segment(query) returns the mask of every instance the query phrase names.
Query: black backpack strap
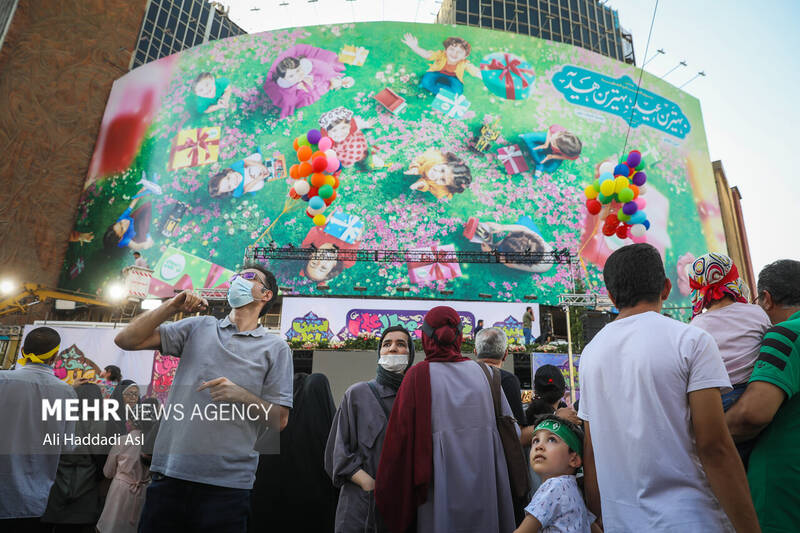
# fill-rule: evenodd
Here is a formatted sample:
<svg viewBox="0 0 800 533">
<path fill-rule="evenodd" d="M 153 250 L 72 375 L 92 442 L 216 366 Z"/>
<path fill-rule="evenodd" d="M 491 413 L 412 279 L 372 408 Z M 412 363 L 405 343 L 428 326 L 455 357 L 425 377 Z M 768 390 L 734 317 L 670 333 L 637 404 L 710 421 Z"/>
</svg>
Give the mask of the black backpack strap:
<svg viewBox="0 0 800 533">
<path fill-rule="evenodd" d="M 479 364 L 483 370 L 489 383 L 494 405 L 495 416 L 500 417 L 502 413 L 499 394 L 500 390 L 499 373 L 492 371 L 484 362 L 479 362 Z"/>
<path fill-rule="evenodd" d="M 387 422 L 390 416 L 390 412 L 385 403 L 380 396 L 378 392 L 377 388 L 373 382 L 369 381 L 367 383 L 370 389 L 378 402 L 382 408 L 385 414 Z"/>
</svg>

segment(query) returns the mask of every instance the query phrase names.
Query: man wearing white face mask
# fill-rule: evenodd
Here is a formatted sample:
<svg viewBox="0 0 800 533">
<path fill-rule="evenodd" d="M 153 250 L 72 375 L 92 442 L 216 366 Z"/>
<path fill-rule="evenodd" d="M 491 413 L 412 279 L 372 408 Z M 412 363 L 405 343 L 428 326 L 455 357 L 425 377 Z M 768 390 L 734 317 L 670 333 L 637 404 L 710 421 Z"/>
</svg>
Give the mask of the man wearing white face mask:
<svg viewBox="0 0 800 533">
<path fill-rule="evenodd" d="M 375 477 L 389 417 L 397 391 L 407 370 L 414 363 L 414 350 L 413 339 L 407 330 L 400 326 L 394 326 L 384 330 L 379 343 L 379 355 L 376 379 L 366 382 L 356 383 L 347 390 L 335 416 L 325 451 L 325 467 L 335 486 L 341 488 L 335 523 L 335 533 L 385 531 L 376 513 L 374 494 Z"/>
<path fill-rule="evenodd" d="M 261 265 L 248 265 L 231 279 L 228 296 L 231 312 L 222 321 L 209 316 L 190 317 L 173 323 L 163 324 L 176 312 L 193 313 L 208 307 L 206 301 L 190 291 L 184 291 L 160 306 L 139 316 L 117 335 L 115 343 L 125 350 L 158 350 L 181 358 L 165 407 L 172 416 L 162 418 L 152 457 L 152 476 L 140 522 L 140 532 L 188 530 L 193 531 L 245 532 L 258 456 L 253 444 L 265 430 L 282 430 L 286 425 L 292 403 L 293 369 L 291 349 L 281 338 L 267 333 L 257 320 L 270 308 L 277 293 L 277 284 L 273 275 Z"/>
</svg>

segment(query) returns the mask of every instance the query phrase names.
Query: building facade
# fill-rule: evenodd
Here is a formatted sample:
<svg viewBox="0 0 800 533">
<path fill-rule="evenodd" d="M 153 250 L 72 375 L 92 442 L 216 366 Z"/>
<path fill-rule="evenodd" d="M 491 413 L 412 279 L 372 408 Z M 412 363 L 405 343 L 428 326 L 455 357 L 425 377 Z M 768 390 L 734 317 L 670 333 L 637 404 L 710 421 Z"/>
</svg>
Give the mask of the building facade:
<svg viewBox="0 0 800 533">
<path fill-rule="evenodd" d="M 741 202 L 742 196 L 737 187 L 730 187 L 721 161 L 713 161 L 712 165 L 718 194 L 722 220 L 728 249 L 728 254 L 736 265 L 741 277 L 745 280 L 752 294 L 756 294 L 756 278 L 754 273 L 743 215 Z"/>
<path fill-rule="evenodd" d="M 496 29 L 565 43 L 584 48 L 614 59 L 635 65 L 635 59 L 631 34 L 620 26 L 618 12 L 598 0 L 444 0 L 435 22 L 442 24 L 456 24 Z"/>
<path fill-rule="evenodd" d="M 131 59 L 131 69 L 202 43 L 247 33 L 230 20 L 220 4 L 206 0 L 148 0 L 135 52 Z"/>
</svg>

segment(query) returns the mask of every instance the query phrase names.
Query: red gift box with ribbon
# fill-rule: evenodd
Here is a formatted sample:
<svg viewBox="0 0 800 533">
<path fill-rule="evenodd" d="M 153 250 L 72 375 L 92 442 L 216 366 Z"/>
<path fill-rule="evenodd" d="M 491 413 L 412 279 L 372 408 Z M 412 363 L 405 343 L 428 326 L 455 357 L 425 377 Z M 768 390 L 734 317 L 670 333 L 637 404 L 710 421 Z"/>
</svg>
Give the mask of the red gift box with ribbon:
<svg viewBox="0 0 800 533">
<path fill-rule="evenodd" d="M 410 282 L 417 284 L 423 284 L 438 280 L 447 280 L 462 276 L 462 274 L 459 263 L 455 259 L 455 249 L 454 245 L 443 245 L 437 246 L 435 245 L 423 250 L 419 250 L 421 257 L 421 261 L 415 262 L 411 261 L 407 262 Z"/>
</svg>

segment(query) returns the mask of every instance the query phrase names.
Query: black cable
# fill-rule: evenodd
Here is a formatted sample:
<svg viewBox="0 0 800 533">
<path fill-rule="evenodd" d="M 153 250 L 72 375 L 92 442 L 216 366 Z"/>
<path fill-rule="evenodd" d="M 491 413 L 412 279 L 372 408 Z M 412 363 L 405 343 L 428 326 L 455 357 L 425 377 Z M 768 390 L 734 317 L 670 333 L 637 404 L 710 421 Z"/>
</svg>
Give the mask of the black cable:
<svg viewBox="0 0 800 533">
<path fill-rule="evenodd" d="M 632 118 L 638 101 L 638 97 L 644 71 L 643 66 L 641 69 L 634 101 L 631 110 L 631 114 L 628 123 L 628 128 L 626 133 L 625 142 L 620 157 L 624 156 L 631 129 Z M 649 48 L 650 41 L 655 21 L 658 4 L 658 0 L 656 0 L 645 49 L 644 56 L 646 59 Z"/>
</svg>

